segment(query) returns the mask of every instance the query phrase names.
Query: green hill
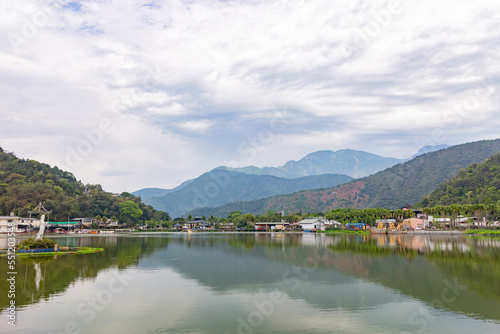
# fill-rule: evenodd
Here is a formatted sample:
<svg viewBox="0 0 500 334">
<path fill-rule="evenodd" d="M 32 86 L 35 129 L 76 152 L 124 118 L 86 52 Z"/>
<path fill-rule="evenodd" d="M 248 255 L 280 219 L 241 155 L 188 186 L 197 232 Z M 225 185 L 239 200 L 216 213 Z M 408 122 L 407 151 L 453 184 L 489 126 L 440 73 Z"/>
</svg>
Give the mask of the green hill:
<svg viewBox="0 0 500 334">
<path fill-rule="evenodd" d="M 482 163 L 475 163 L 464 169 L 460 170 L 457 176 L 447 182 L 440 184 L 438 188 L 428 195 L 421 199 L 417 205 L 424 207 L 431 207 L 439 205 L 447 206 L 454 204 L 493 204 L 500 205 L 500 154 L 494 154 Z"/>
<path fill-rule="evenodd" d="M 253 201 L 233 203 L 217 208 L 209 208 L 193 211 L 192 214 L 209 214 L 224 216 L 235 210 L 260 214 L 269 210 L 280 211 L 284 209 L 289 212 L 326 212 L 332 209 L 344 207 L 361 208 L 369 208 L 382 207 L 392 209 L 396 209 L 408 204 L 415 203 L 438 187 L 443 182 L 449 180 L 458 174 L 460 170 L 471 164 L 482 162 L 493 154 L 500 152 L 500 139 L 486 140 L 454 146 L 434 152 L 421 155 L 409 161 L 399 164 L 370 176 L 352 181 L 334 188 L 302 191 L 293 194 L 276 196 Z"/>
<path fill-rule="evenodd" d="M 0 146 L 0 215 L 8 215 L 12 212 L 19 216 L 25 217 L 29 216 L 28 211 L 36 207 L 41 201 L 46 209 L 53 211 L 50 215 L 50 221 L 65 221 L 69 218 L 104 216 L 108 218 L 115 217 L 122 222 L 132 222 L 130 217 L 124 212 L 120 213 L 120 207 L 126 202 L 133 201 L 142 213 L 136 220 L 165 220 L 169 218 L 166 212 L 157 211 L 150 206 L 143 204 L 139 198 L 128 193 L 117 195 L 104 191 L 100 185 L 84 184 L 76 179 L 73 174 L 34 160 L 19 159 L 12 153 L 7 153 Z"/>
</svg>

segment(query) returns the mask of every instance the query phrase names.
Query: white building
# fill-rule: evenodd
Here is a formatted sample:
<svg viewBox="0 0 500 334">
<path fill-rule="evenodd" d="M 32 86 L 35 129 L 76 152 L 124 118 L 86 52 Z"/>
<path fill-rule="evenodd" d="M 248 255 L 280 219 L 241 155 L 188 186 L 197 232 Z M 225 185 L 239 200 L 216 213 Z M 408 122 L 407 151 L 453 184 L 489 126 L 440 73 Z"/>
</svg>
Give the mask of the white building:
<svg viewBox="0 0 500 334">
<path fill-rule="evenodd" d="M 301 225 L 303 231 L 316 231 L 318 230 L 325 231 L 326 227 L 331 226 L 338 227 L 342 225 L 339 222 L 326 220 L 325 218 L 321 217 L 317 217 L 313 218 L 307 218 L 297 223 Z"/>
<path fill-rule="evenodd" d="M 12 214 L 9 216 L 0 216 L 0 233 L 6 233 L 10 232 L 9 229 L 13 224 L 15 227 L 15 233 L 28 232 L 32 224 L 40 223 L 38 219 L 30 218 L 21 218 Z"/>
</svg>

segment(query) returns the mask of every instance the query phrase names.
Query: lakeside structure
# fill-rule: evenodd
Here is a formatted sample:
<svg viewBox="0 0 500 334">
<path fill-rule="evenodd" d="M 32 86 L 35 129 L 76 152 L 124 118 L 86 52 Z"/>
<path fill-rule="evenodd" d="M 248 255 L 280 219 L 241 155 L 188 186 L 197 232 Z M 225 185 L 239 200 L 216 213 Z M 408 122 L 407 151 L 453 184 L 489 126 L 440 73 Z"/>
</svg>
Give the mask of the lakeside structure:
<svg viewBox="0 0 500 334">
<path fill-rule="evenodd" d="M 313 232 L 318 231 L 324 231 L 328 228 L 341 228 L 342 224 L 339 222 L 332 220 L 328 220 L 323 217 L 315 217 L 311 218 L 307 218 L 297 223 L 301 226 L 302 230 L 307 231 Z"/>
<path fill-rule="evenodd" d="M 8 229 L 13 223 L 16 228 L 14 233 L 25 233 L 32 232 L 39 229 L 41 220 L 37 218 L 28 218 L 16 216 L 13 212 L 8 216 L 0 216 L 0 233 L 9 233 Z M 64 232 L 87 229 L 90 229 L 91 224 L 97 224 L 96 218 L 76 218 L 63 222 L 53 222 L 47 221 L 47 231 L 52 232 L 57 231 Z M 110 229 L 121 228 L 121 225 L 116 221 L 109 221 L 105 223 L 98 223 L 99 228 L 105 228 Z"/>
<path fill-rule="evenodd" d="M 200 217 L 195 217 L 186 222 L 178 222 L 171 226 L 162 228 L 178 232 L 187 231 L 267 231 L 271 232 L 280 231 L 314 232 L 347 228 L 344 224 L 334 220 L 328 220 L 324 217 L 315 217 L 307 218 L 295 223 L 290 223 L 282 219 L 279 221 L 255 222 L 253 227 L 238 228 L 235 222 L 216 223 Z M 377 219 L 369 230 L 374 233 L 420 231 L 429 229 L 442 228 L 446 229 L 455 228 L 477 228 L 481 226 L 500 226 L 500 221 L 486 223 L 486 218 L 480 219 L 476 217 L 467 217 L 460 215 L 453 218 L 447 217 L 438 218 L 415 211 L 415 217 L 407 218 L 401 221 L 394 218 L 388 219 Z M 47 222 L 47 230 L 52 233 L 83 233 L 87 231 L 94 233 L 112 233 L 112 231 L 125 231 L 126 226 L 116 221 L 102 221 L 95 218 L 84 217 L 69 219 L 63 222 Z M 41 223 L 39 218 L 23 218 L 12 213 L 8 216 L 0 216 L 0 233 L 8 233 L 9 224 L 16 226 L 16 233 L 25 233 L 37 231 Z M 137 225 L 127 230 L 154 230 L 155 226 Z"/>
<path fill-rule="evenodd" d="M 12 213 L 8 216 L 0 216 L 0 233 L 8 233 L 9 225 L 11 226 L 13 223 L 16 228 L 14 233 L 21 233 L 28 232 L 32 226 L 40 225 L 40 220 L 33 218 L 25 218 L 16 216 Z"/>
</svg>

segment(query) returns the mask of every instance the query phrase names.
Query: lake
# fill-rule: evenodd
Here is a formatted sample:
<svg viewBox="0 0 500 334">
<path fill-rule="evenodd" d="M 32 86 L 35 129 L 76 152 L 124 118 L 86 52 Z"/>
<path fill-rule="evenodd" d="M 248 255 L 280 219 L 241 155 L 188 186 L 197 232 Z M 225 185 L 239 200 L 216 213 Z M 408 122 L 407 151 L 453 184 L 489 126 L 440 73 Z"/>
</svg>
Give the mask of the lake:
<svg viewBox="0 0 500 334">
<path fill-rule="evenodd" d="M 336 333 L 500 333 L 500 238 L 415 235 L 368 236 L 273 233 L 166 233 L 84 236 L 50 236 L 62 246 L 89 246 L 106 248 L 102 253 L 82 255 L 16 259 L 16 304 L 18 309 L 15 328 L 8 325 L 9 283 L 5 278 L 0 281 L 1 333 L 194 333 L 198 334 L 267 333 L 299 334 Z M 0 258 L 2 277 L 7 276 L 7 258 Z M 6 248 L 6 236 L 0 236 L 0 248 Z"/>
</svg>

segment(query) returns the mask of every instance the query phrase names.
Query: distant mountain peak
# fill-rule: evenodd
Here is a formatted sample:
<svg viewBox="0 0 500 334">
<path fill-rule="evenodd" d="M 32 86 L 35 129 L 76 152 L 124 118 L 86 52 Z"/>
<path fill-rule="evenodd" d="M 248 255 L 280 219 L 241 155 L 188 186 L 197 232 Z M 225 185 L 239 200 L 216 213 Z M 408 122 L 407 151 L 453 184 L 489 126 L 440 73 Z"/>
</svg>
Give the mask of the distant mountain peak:
<svg viewBox="0 0 500 334">
<path fill-rule="evenodd" d="M 276 167 L 267 167 L 259 168 L 252 166 L 234 169 L 233 170 L 249 174 L 264 175 L 270 175 L 287 178 L 295 178 L 314 175 L 329 174 L 342 174 L 357 178 L 370 175 L 404 161 L 399 159 L 388 157 L 384 157 L 367 152 L 349 149 L 341 149 L 336 151 L 328 150 L 321 150 L 310 153 L 298 160 L 291 160 L 287 162 L 282 166 Z"/>
<path fill-rule="evenodd" d="M 448 148 L 451 146 L 446 144 L 442 144 L 440 145 L 427 145 L 420 148 L 418 152 L 410 157 L 409 159 L 412 159 L 421 155 L 434 152 L 437 151 Z"/>
</svg>

